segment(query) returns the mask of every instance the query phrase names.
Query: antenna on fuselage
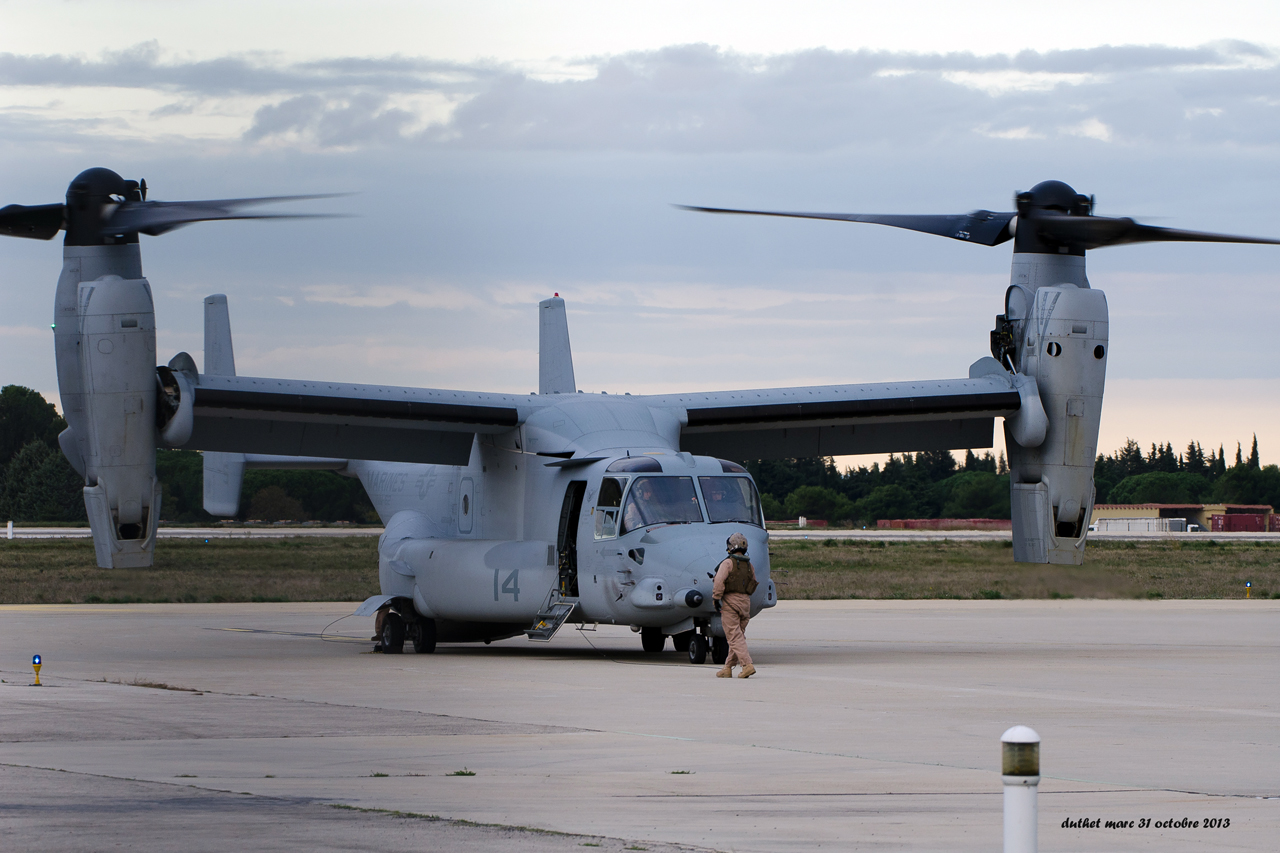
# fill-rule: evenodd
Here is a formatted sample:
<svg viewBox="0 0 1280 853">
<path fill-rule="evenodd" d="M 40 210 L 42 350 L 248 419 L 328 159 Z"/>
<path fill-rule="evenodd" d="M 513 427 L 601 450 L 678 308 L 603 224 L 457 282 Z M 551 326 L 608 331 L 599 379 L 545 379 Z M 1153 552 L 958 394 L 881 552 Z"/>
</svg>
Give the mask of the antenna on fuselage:
<svg viewBox="0 0 1280 853">
<path fill-rule="evenodd" d="M 565 302 L 558 294 L 539 303 L 539 395 L 576 393 L 576 387 L 568 329 Z"/>
</svg>

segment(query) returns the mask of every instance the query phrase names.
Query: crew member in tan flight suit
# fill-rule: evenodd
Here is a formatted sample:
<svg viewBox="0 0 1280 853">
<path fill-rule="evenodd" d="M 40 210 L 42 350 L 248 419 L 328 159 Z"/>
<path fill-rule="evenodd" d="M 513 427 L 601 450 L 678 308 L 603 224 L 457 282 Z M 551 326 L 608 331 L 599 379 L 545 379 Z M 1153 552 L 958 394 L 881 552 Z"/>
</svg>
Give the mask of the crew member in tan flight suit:
<svg viewBox="0 0 1280 853">
<path fill-rule="evenodd" d="M 728 555 L 719 565 L 714 580 L 713 593 L 716 609 L 720 613 L 729 648 L 729 653 L 723 668 L 717 672 L 717 677 L 733 678 L 733 666 L 742 665 L 738 678 L 748 678 L 756 672 L 746 645 L 745 630 L 750 618 L 750 596 L 758 586 L 754 568 L 747 556 L 748 542 L 742 533 L 734 533 L 728 539 L 726 544 Z"/>
</svg>

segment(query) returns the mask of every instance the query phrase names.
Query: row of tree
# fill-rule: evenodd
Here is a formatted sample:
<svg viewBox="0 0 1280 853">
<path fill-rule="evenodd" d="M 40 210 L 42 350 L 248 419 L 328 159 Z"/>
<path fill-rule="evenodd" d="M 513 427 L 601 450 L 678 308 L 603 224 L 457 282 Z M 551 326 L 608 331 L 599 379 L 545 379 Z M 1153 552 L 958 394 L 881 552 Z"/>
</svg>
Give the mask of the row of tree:
<svg viewBox="0 0 1280 853">
<path fill-rule="evenodd" d="M 1010 510 L 1008 469 L 1004 458 L 967 451 L 962 464 L 948 451 L 925 451 L 917 454 L 891 455 L 885 463 L 838 470 L 832 458 L 794 459 L 745 463 L 760 489 L 766 518 L 773 520 L 799 517 L 870 524 L 885 518 L 1009 518 Z M 1227 503 L 1280 505 L 1280 467 L 1260 465 L 1256 435 L 1247 458 L 1238 444 L 1233 464 L 1228 465 L 1223 447 L 1206 454 L 1198 441 L 1176 455 L 1170 444 L 1153 444 L 1147 454 L 1131 439 L 1115 453 L 1096 458 L 1095 477 L 1098 503 Z M 0 518 L 34 522 L 86 522 L 80 478 L 58 448 L 57 435 L 67 426 L 53 405 L 32 389 L 11 385 L 0 389 Z M 240 519 L 377 522 L 377 516 L 358 480 L 320 471 L 249 471 L 244 478 Z M 215 520 L 202 510 L 202 457 L 194 451 L 162 450 L 157 452 L 157 473 L 163 488 L 161 519 L 176 522 L 210 522 Z"/>
<path fill-rule="evenodd" d="M 762 493 L 766 519 L 811 518 L 869 524 L 884 518 L 1010 518 L 1008 469 L 1003 454 L 996 460 L 989 452 L 978 458 L 970 449 L 960 465 L 949 451 L 928 451 L 917 454 L 891 455 L 886 464 L 838 470 L 830 457 L 746 463 Z M 1176 454 L 1170 444 L 1153 444 L 1146 455 L 1132 438 L 1114 454 L 1097 456 L 1095 468 L 1096 503 L 1219 503 L 1280 505 L 1280 466 L 1260 466 L 1256 435 L 1247 458 L 1238 444 L 1233 463 L 1229 465 L 1223 448 L 1205 454 L 1200 442 L 1191 442 L 1184 453 Z"/>
<path fill-rule="evenodd" d="M 1010 508 L 1008 469 L 1002 454 L 998 460 L 988 452 L 979 457 L 969 450 L 960 465 L 950 451 L 924 451 L 917 454 L 891 455 L 882 467 L 879 463 L 838 471 L 832 458 L 825 458 L 747 462 L 747 466 L 761 492 L 765 515 L 769 519 L 808 518 L 871 524 L 882 518 L 1009 518 Z"/>
</svg>

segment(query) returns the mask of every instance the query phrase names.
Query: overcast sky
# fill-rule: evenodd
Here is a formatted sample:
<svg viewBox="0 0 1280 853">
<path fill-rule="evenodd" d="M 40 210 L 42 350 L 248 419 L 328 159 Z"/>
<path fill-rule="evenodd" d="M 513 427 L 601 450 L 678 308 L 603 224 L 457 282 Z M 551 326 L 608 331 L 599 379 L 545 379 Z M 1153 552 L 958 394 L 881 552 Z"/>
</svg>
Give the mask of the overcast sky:
<svg viewBox="0 0 1280 853">
<path fill-rule="evenodd" d="M 143 242 L 144 266 L 156 295 L 160 356 L 201 351 L 201 297 L 223 291 L 230 299 L 238 368 L 244 374 L 504 391 L 536 389 L 536 301 L 558 291 L 567 299 L 580 388 L 643 392 L 962 376 L 981 355 L 1008 281 L 1009 245 L 988 249 L 875 226 L 702 216 L 673 210 L 671 203 L 895 213 L 1009 209 L 1012 193 L 1051 178 L 1098 196 L 1098 212 L 1178 227 L 1280 237 L 1280 3 L 1163 3 L 1153 18 L 1148 4 L 1074 3 L 1068 7 L 1015 3 L 957 3 L 233 2 L 0 3 L 0 204 L 58 202 L 75 173 L 97 164 L 147 181 L 156 200 L 350 191 L 304 209 L 355 214 L 335 221 L 201 224 Z M 1280 461 L 1280 247 L 1169 245 L 1109 248 L 1089 254 L 1090 281 L 1109 295 L 1112 343 L 1101 450 L 1124 441 L 1227 444 L 1258 434 L 1264 462 Z M 0 383 L 28 384 L 57 399 L 49 321 L 60 258 L 58 243 L 0 240 Z"/>
</svg>

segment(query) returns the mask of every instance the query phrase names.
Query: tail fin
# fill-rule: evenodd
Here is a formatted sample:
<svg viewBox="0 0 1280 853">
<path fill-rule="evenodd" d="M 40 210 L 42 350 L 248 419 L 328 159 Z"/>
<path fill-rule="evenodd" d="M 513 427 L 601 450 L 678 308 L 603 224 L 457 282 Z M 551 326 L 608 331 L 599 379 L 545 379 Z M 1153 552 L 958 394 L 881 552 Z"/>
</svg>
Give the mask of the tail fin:
<svg viewBox="0 0 1280 853">
<path fill-rule="evenodd" d="M 240 496 L 245 466 L 245 455 L 240 453 L 207 452 L 203 452 L 203 505 L 206 512 L 214 516 L 232 517 L 238 514 Z"/>
<path fill-rule="evenodd" d="M 576 392 L 576 387 L 564 300 L 556 296 L 539 303 L 539 394 L 571 394 Z"/>
<path fill-rule="evenodd" d="M 237 515 L 245 465 L 245 455 L 241 453 L 207 452 L 203 452 L 203 503 L 205 511 L 212 515 L 228 517 Z M 235 367 L 227 298 L 224 294 L 213 294 L 204 299 L 204 350 L 205 374 L 213 376 L 235 376 Z"/>
<path fill-rule="evenodd" d="M 204 347 L 205 373 L 214 376 L 236 376 L 227 298 L 224 294 L 213 294 L 204 299 Z"/>
</svg>

